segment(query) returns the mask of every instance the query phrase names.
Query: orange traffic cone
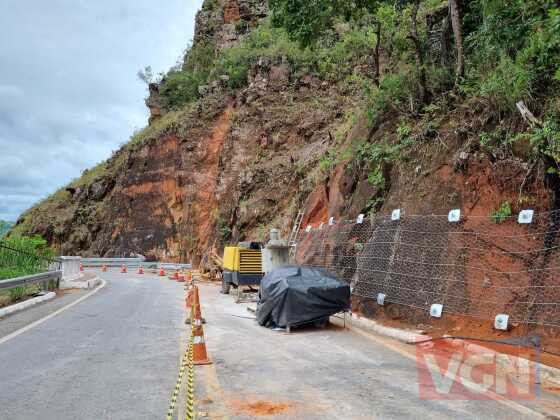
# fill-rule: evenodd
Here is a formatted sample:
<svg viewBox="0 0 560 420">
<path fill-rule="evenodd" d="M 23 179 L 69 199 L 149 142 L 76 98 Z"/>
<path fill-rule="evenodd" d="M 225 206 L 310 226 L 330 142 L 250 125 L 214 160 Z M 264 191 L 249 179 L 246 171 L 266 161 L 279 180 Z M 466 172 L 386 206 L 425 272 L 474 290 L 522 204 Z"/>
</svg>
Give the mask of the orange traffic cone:
<svg viewBox="0 0 560 420">
<path fill-rule="evenodd" d="M 193 298 L 193 290 L 191 289 L 189 289 L 186 295 L 185 301 L 186 305 L 186 309 L 188 310 L 192 308 Z"/>
<path fill-rule="evenodd" d="M 84 267 L 82 263 L 80 263 L 79 271 L 82 272 L 84 271 Z"/>
<path fill-rule="evenodd" d="M 205 365 L 212 364 L 212 362 L 209 358 L 206 349 L 204 334 L 202 325 L 195 325 L 193 331 L 194 340 L 193 341 L 193 365 Z"/>
<path fill-rule="evenodd" d="M 108 266 L 104 265 L 102 267 L 102 272 L 107 272 L 107 267 Z"/>
<path fill-rule="evenodd" d="M 193 292 L 192 305 L 193 315 L 192 317 L 195 325 L 201 325 L 206 322 L 201 313 L 201 308 L 199 295 L 198 288 L 197 286 L 193 286 Z"/>
<path fill-rule="evenodd" d="M 160 267 L 159 276 L 163 277 L 167 274 L 165 274 L 165 271 L 162 267 L 161 269 Z"/>
<path fill-rule="evenodd" d="M 127 269 L 126 265 L 123 264 L 121 267 L 121 273 L 127 273 Z"/>
<path fill-rule="evenodd" d="M 138 269 L 137 275 L 138 273 L 138 275 L 142 275 L 144 274 L 144 270 L 142 266 L 141 265 Z"/>
<path fill-rule="evenodd" d="M 173 276 L 173 280 L 179 280 L 179 272 L 177 271 L 176 270 Z"/>
<path fill-rule="evenodd" d="M 185 281 L 185 276 L 181 274 L 179 276 L 178 282 L 184 283 Z"/>
</svg>

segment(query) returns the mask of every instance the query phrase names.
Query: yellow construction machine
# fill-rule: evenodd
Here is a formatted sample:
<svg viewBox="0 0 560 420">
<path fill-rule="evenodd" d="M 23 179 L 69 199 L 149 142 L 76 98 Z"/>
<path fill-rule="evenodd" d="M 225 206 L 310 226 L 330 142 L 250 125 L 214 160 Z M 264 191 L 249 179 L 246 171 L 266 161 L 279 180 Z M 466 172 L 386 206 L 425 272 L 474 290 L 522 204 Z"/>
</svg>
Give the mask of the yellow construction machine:
<svg viewBox="0 0 560 420">
<path fill-rule="evenodd" d="M 242 286 L 259 286 L 263 275 L 261 244 L 253 242 L 243 242 L 235 246 L 227 246 L 224 250 L 222 281 L 222 293 L 229 294 L 232 285 L 238 289 L 238 295 L 240 295 Z"/>
</svg>

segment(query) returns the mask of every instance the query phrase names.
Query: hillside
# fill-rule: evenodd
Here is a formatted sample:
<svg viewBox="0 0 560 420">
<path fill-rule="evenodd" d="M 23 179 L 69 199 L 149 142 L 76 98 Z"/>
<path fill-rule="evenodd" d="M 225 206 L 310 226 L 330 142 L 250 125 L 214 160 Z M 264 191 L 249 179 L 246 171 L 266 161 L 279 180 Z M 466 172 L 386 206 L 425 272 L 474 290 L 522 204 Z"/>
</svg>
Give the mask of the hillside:
<svg viewBox="0 0 560 420">
<path fill-rule="evenodd" d="M 349 1 L 328 9 L 321 6 L 289 8 L 295 2 L 252 0 L 206 0 L 197 17 L 194 41 L 181 66 L 170 70 L 161 81 L 144 74 L 149 86 L 150 123 L 112 157 L 24 213 L 13 230 L 17 233 L 39 234 L 64 254 L 107 256 L 145 255 L 150 258 L 201 262 L 207 250 L 230 241 L 264 238 L 269 227 L 280 227 L 286 235 L 300 209 L 305 211 L 304 225 L 334 218 L 353 218 L 360 213 L 386 213 L 397 207 L 411 214 L 446 214 L 450 208 L 461 208 L 467 214 L 489 217 L 498 211 L 514 212 L 529 206 L 537 210 L 557 209 L 560 203 L 558 167 L 560 156 L 560 10 L 557 1 L 460 2 L 432 0 L 400 3 Z"/>
<path fill-rule="evenodd" d="M 0 237 L 2 237 L 7 234 L 14 225 L 16 223 L 0 220 Z"/>
</svg>

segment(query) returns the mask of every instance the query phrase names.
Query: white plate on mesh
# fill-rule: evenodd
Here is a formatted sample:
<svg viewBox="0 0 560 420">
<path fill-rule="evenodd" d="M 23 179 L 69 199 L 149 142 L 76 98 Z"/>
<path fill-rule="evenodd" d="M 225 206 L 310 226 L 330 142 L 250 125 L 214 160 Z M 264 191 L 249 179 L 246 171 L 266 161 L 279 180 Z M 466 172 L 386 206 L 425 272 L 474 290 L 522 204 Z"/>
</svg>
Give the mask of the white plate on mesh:
<svg viewBox="0 0 560 420">
<path fill-rule="evenodd" d="M 518 223 L 521 224 L 531 224 L 534 215 L 534 211 L 532 210 L 524 210 L 519 213 L 518 219 Z"/>
<path fill-rule="evenodd" d="M 432 304 L 430 310 L 430 314 L 433 318 L 434 317 L 440 318 L 442 315 L 443 305 L 441 304 Z"/>
<path fill-rule="evenodd" d="M 461 213 L 460 209 L 454 209 L 456 210 L 451 210 L 448 215 L 448 221 L 451 222 L 458 222 L 460 221 Z"/>
<path fill-rule="evenodd" d="M 498 330 L 507 330 L 508 328 L 509 315 L 505 314 L 500 314 L 495 317 L 495 319 L 494 328 Z"/>
</svg>

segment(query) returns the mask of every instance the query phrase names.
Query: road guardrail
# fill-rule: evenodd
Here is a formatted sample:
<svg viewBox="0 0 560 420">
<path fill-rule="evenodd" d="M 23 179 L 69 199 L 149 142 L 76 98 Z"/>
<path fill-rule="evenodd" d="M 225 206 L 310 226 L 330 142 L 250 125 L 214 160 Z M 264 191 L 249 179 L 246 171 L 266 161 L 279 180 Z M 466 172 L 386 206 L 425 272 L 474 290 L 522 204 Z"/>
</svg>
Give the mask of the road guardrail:
<svg viewBox="0 0 560 420">
<path fill-rule="evenodd" d="M 154 268 L 168 270 L 191 269 L 193 265 L 189 264 L 171 263 L 149 262 L 146 261 L 141 258 L 83 258 L 82 261 L 83 266 L 88 267 L 100 267 L 104 266 L 111 267 L 120 267 L 124 265 L 128 267 L 133 267 Z"/>
<path fill-rule="evenodd" d="M 141 265 L 144 266 L 153 265 L 157 263 L 147 263 L 144 259 L 140 258 L 82 258 L 82 262 L 83 266 L 90 267 L 100 267 L 104 266 L 111 267 L 119 267 L 123 265 L 123 264 L 129 267 L 137 267 Z"/>
<path fill-rule="evenodd" d="M 46 283 L 53 280 L 56 281 L 56 287 L 58 288 L 60 281 L 62 277 L 62 271 L 51 271 L 37 274 L 19 277 L 11 279 L 4 280 L 0 280 L 0 290 L 10 289 L 16 287 L 31 284 L 42 283 Z"/>
</svg>

